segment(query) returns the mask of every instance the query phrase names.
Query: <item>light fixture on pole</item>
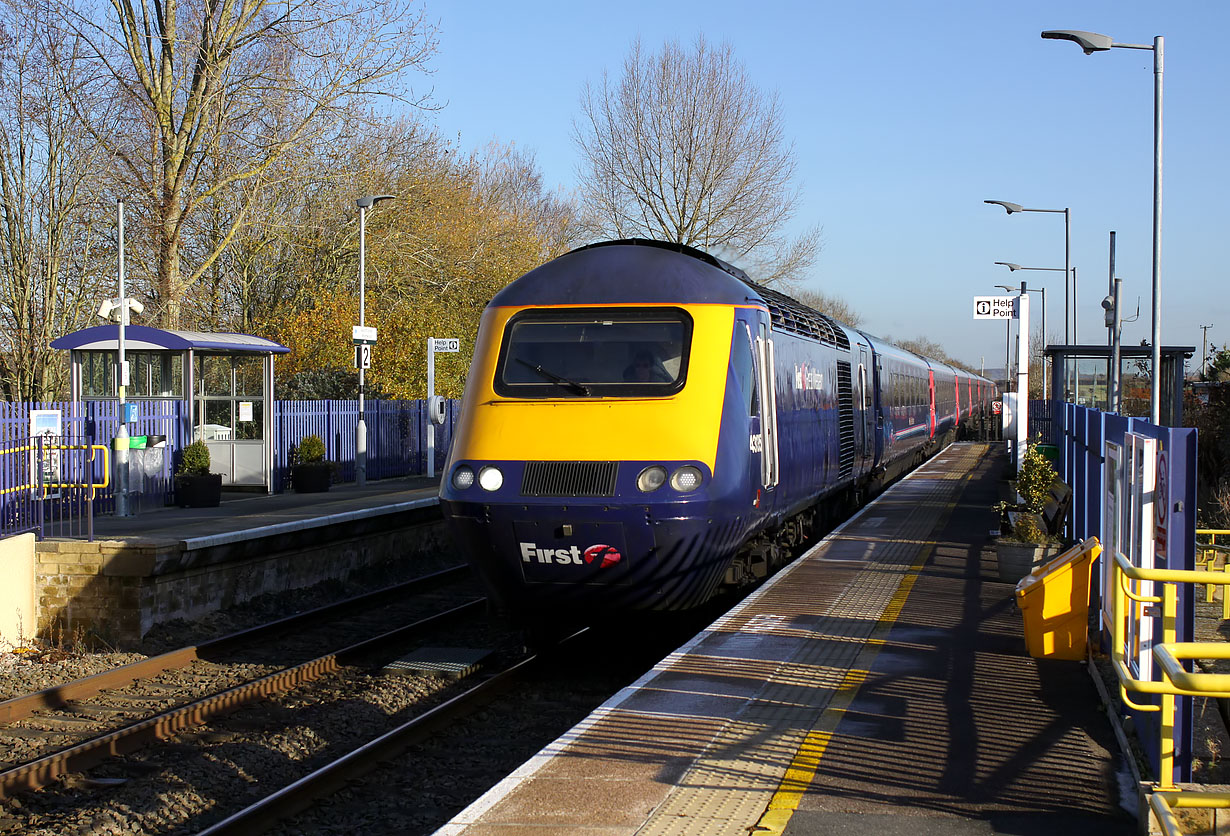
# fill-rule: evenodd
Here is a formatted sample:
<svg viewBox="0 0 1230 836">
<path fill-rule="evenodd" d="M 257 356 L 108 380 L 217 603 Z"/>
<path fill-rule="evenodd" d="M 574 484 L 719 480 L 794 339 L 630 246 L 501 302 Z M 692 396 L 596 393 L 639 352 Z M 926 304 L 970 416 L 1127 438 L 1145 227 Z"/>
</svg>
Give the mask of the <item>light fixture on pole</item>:
<svg viewBox="0 0 1230 836">
<path fill-rule="evenodd" d="M 1065 316 L 1064 343 L 1068 344 L 1070 340 L 1068 327 L 1070 320 L 1074 322 L 1075 310 L 1070 313 L 1068 276 L 1072 273 L 1070 259 L 1070 208 L 1054 209 L 1026 208 L 1019 204 L 998 200 L 984 200 L 984 203 L 1002 206 L 1009 215 L 1019 212 L 1031 212 L 1063 214 L 1065 229 L 1065 266 L 1062 271 L 1065 275 Z M 1059 268 L 1026 268 L 1030 269 L 1042 269 L 1059 271 Z M 1010 269 L 1023 269 L 1018 266 Z"/>
<path fill-rule="evenodd" d="M 1073 41 L 1087 54 L 1118 48 L 1152 50 L 1154 55 L 1154 162 L 1153 195 L 1152 312 L 1152 356 L 1150 410 L 1152 423 L 1160 426 L 1160 389 L 1161 335 L 1160 331 L 1162 170 L 1164 41 L 1163 36 L 1156 36 L 1152 44 L 1131 44 L 1114 42 L 1109 36 L 1080 30 L 1048 30 L 1041 33 L 1041 38 Z"/>
<path fill-rule="evenodd" d="M 1208 365 L 1207 340 L 1207 330 L 1213 327 L 1213 323 L 1208 325 L 1203 325 L 1197 326 L 1202 329 L 1203 344 L 1202 349 L 1202 361 L 1201 372 L 1202 376 L 1206 373 Z"/>
<path fill-rule="evenodd" d="M 361 364 L 359 368 L 358 417 L 356 426 L 355 447 L 356 481 L 359 488 L 366 485 L 366 428 L 364 416 L 365 370 Z M 365 225 L 366 211 L 380 201 L 392 199 L 394 195 L 376 195 L 361 197 L 355 201 L 360 213 L 360 254 L 359 277 L 360 281 L 359 324 L 361 328 L 365 326 Z"/>
</svg>

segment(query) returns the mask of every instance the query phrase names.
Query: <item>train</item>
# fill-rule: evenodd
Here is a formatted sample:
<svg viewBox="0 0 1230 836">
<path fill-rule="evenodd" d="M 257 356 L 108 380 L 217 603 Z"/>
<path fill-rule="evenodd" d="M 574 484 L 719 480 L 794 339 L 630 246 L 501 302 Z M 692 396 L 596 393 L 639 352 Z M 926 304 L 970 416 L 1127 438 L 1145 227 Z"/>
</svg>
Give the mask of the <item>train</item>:
<svg viewBox="0 0 1230 836">
<path fill-rule="evenodd" d="M 439 492 L 447 527 L 482 580 L 497 611 L 521 619 L 636 611 L 685 611 L 707 602 L 724 588 L 756 584 L 789 562 L 817 526 L 844 515 L 963 433 L 987 427 L 997 388 L 991 380 L 878 339 L 752 280 L 744 271 L 700 249 L 661 241 L 627 239 L 588 244 L 539 266 L 499 291 L 484 310 Z"/>
</svg>

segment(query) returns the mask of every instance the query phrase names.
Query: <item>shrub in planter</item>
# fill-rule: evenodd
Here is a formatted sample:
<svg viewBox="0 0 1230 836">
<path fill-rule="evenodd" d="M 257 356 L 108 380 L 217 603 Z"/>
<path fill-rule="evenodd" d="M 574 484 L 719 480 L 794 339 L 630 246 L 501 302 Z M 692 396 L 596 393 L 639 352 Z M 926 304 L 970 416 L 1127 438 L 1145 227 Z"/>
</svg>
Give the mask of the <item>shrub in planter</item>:
<svg viewBox="0 0 1230 836">
<path fill-rule="evenodd" d="M 208 448 L 203 441 L 197 440 L 183 449 L 174 480 L 175 488 L 176 504 L 182 507 L 216 507 L 220 504 L 221 484 L 221 474 L 210 473 L 210 454 Z"/>
<path fill-rule="evenodd" d="M 323 492 L 329 490 L 332 474 L 333 464 L 325 459 L 326 448 L 319 436 L 310 435 L 303 438 L 295 452 L 295 463 L 292 468 L 292 480 L 295 491 L 302 493 Z"/>
<path fill-rule="evenodd" d="M 1036 442 L 1027 446 L 1014 488 L 1022 501 L 1016 505 L 1000 502 L 993 508 L 1001 513 L 1001 529 L 1003 533 L 996 543 L 997 565 L 1001 580 L 1014 583 L 1027 575 L 1038 565 L 1047 561 L 1062 550 L 1062 541 L 1049 535 L 1042 514 L 1048 500 L 1051 487 L 1057 476 L 1052 464 L 1040 450 Z"/>
</svg>

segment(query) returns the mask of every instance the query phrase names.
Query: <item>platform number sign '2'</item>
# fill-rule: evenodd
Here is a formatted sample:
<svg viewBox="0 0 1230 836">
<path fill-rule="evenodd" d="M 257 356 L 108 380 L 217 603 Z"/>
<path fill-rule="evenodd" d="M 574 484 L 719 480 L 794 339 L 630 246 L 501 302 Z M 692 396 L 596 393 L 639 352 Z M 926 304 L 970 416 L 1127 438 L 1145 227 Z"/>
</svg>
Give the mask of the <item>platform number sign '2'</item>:
<svg viewBox="0 0 1230 836">
<path fill-rule="evenodd" d="M 355 367 L 359 369 L 368 369 L 371 367 L 372 347 L 370 344 L 360 344 L 354 346 L 355 350 Z"/>
</svg>

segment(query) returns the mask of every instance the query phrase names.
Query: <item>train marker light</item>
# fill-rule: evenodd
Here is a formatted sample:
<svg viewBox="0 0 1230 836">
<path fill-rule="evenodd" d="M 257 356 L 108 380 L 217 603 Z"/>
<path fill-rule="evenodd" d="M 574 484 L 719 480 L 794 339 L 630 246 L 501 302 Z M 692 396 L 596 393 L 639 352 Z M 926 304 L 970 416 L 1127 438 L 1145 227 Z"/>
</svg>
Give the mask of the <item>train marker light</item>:
<svg viewBox="0 0 1230 836">
<path fill-rule="evenodd" d="M 647 493 L 653 492 L 662 486 L 667 480 L 667 472 L 665 468 L 658 465 L 646 467 L 638 476 L 637 481 L 637 486 L 642 492 Z"/>
<path fill-rule="evenodd" d="M 452 481 L 454 488 L 461 490 L 465 490 L 469 488 L 474 484 L 475 476 L 473 469 L 466 465 L 460 465 L 453 473 Z"/>
<path fill-rule="evenodd" d="M 503 477 L 502 472 L 497 468 L 490 465 L 479 470 L 478 480 L 481 487 L 489 492 L 498 490 L 503 485 Z"/>
<path fill-rule="evenodd" d="M 677 491 L 683 493 L 690 492 L 699 487 L 702 479 L 701 471 L 694 466 L 688 465 L 684 465 L 675 471 L 670 480 L 671 487 Z"/>
</svg>

